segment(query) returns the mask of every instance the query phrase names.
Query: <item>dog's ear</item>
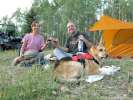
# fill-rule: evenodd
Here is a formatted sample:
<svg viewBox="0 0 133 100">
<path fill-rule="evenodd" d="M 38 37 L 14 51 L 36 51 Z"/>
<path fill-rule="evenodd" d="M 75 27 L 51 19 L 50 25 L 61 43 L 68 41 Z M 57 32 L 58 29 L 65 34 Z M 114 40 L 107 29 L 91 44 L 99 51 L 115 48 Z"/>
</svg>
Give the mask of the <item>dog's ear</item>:
<svg viewBox="0 0 133 100">
<path fill-rule="evenodd" d="M 97 48 L 97 46 L 92 46 L 91 48 L 94 52 Z"/>
<path fill-rule="evenodd" d="M 100 41 L 98 45 L 99 46 L 104 46 L 104 41 L 102 36 L 101 35 Z"/>
<path fill-rule="evenodd" d="M 90 51 L 91 53 L 96 54 L 97 48 L 94 46 L 93 45 L 90 49 Z"/>
</svg>

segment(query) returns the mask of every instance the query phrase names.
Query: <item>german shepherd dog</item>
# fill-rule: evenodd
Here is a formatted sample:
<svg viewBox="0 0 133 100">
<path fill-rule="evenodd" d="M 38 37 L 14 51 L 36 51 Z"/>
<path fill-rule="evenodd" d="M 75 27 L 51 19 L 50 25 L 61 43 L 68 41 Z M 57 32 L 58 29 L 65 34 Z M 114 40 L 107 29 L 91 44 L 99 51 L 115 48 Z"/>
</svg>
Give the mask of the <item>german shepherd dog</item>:
<svg viewBox="0 0 133 100">
<path fill-rule="evenodd" d="M 107 56 L 105 49 L 106 48 L 102 45 L 98 45 L 97 47 L 91 47 L 88 53 L 92 55 L 93 57 L 93 59 L 85 59 L 80 62 L 74 61 L 71 60 L 71 58 L 67 59 L 69 58 L 65 58 L 59 61 L 55 64 L 53 72 L 54 74 L 54 78 L 57 80 L 62 82 L 63 81 L 67 81 L 69 82 L 78 80 L 81 76 L 85 74 L 85 75 L 89 75 L 98 74 L 100 73 L 99 69 L 101 66 L 101 60 L 102 58 L 106 58 Z"/>
</svg>

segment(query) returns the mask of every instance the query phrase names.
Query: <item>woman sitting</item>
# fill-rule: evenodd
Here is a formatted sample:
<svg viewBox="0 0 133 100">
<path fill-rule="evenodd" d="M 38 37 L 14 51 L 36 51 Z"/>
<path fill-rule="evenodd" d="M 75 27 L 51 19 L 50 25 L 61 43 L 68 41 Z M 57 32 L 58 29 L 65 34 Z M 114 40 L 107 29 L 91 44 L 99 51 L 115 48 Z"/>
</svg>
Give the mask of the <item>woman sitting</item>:
<svg viewBox="0 0 133 100">
<path fill-rule="evenodd" d="M 43 57 L 43 54 L 39 51 L 43 51 L 47 46 L 48 42 L 44 43 L 44 39 L 42 35 L 41 36 L 39 30 L 40 26 L 39 23 L 37 21 L 33 21 L 31 25 L 32 31 L 31 33 L 26 34 L 22 40 L 22 45 L 20 51 L 20 56 L 15 58 L 13 62 L 13 65 L 16 65 L 25 60 L 30 60 L 30 58 L 33 63 L 33 58 L 34 58 L 38 59 Z"/>
</svg>

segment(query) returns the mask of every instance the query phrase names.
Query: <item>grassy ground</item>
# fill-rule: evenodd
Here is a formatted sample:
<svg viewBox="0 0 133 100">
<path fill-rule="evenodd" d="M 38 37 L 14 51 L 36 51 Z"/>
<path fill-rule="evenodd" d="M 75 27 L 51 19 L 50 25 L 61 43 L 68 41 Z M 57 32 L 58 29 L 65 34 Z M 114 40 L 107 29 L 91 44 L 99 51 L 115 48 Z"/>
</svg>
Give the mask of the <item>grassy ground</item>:
<svg viewBox="0 0 133 100">
<path fill-rule="evenodd" d="M 77 86 L 71 84 L 69 92 L 60 92 L 56 95 L 52 92 L 60 85 L 53 80 L 52 71 L 52 65 L 54 64 L 50 64 L 51 67 L 47 70 L 43 69 L 39 66 L 37 65 L 33 65 L 33 67 L 19 67 L 11 66 L 12 59 L 17 55 L 17 51 L 6 51 L 4 52 L 0 52 L 0 100 L 132 100 L 132 95 L 128 95 L 128 72 L 133 66 L 133 61 L 128 59 L 118 60 L 114 60 L 108 59 L 105 64 L 108 65 L 115 65 L 121 67 L 121 71 L 118 73 L 112 76 L 107 76 L 102 80 L 91 84 L 83 82 L 78 86 L 76 87 Z"/>
</svg>

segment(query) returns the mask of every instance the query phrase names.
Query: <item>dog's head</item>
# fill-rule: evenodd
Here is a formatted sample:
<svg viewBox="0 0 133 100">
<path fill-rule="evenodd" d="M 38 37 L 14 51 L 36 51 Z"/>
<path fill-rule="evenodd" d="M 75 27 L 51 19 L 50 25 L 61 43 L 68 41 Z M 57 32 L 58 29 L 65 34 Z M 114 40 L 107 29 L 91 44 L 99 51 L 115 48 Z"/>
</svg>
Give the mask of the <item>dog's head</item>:
<svg viewBox="0 0 133 100">
<path fill-rule="evenodd" d="M 97 45 L 98 56 L 100 59 L 107 58 L 108 57 L 105 47 L 103 45 L 99 45 L 98 47 Z"/>
<path fill-rule="evenodd" d="M 95 57 L 99 59 L 107 58 L 107 53 L 105 47 L 102 45 L 97 45 L 99 46 L 95 47 L 94 46 L 90 48 L 90 53 Z"/>
</svg>

